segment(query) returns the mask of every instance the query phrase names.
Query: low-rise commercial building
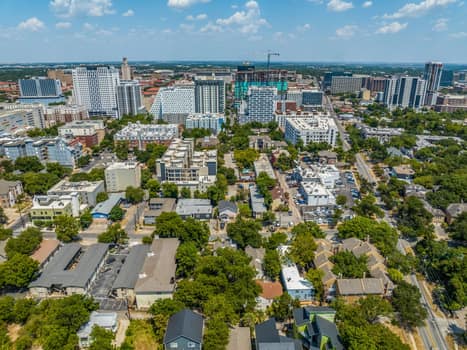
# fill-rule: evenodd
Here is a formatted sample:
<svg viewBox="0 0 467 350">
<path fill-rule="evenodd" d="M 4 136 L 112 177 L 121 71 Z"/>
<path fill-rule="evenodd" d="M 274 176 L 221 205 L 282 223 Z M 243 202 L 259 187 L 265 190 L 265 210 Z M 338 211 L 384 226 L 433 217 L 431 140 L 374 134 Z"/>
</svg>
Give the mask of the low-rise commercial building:
<svg viewBox="0 0 467 350">
<path fill-rule="evenodd" d="M 105 128 L 103 120 L 77 120 L 66 124 L 58 128 L 58 132 L 60 136 L 68 138 L 73 138 L 77 139 L 80 143 L 90 148 L 99 144 L 103 139 L 105 135 Z"/>
<path fill-rule="evenodd" d="M 81 206 L 79 194 L 75 192 L 68 195 L 58 195 L 34 196 L 32 202 L 32 206 L 30 210 L 30 217 L 32 222 L 51 222 L 58 216 L 66 216 L 79 217 L 80 213 L 86 206 Z"/>
<path fill-rule="evenodd" d="M 73 193 L 78 193 L 80 196 L 80 202 L 88 205 L 92 207 L 96 206 L 97 202 L 97 195 L 100 193 L 105 191 L 104 181 L 97 181 L 93 182 L 87 181 L 75 182 L 71 182 L 66 180 L 62 180 L 51 188 L 47 193 L 49 195 L 63 196 L 70 195 Z"/>
<path fill-rule="evenodd" d="M 306 205 L 314 207 L 333 207 L 336 203 L 336 199 L 332 192 L 320 183 L 312 182 L 301 182 L 300 187 L 300 191 L 305 201 Z"/>
<path fill-rule="evenodd" d="M 143 124 L 139 123 L 129 123 L 126 127 L 119 131 L 114 136 L 114 142 L 126 142 L 130 149 L 145 150 L 148 144 L 167 144 L 179 136 L 178 124 Z"/>
<path fill-rule="evenodd" d="M 126 190 L 126 188 L 130 186 L 138 188 L 141 186 L 141 169 L 140 165 L 136 162 L 129 161 L 127 162 L 119 162 L 113 163 L 105 169 L 105 180 L 107 192 L 122 192 Z"/>
<path fill-rule="evenodd" d="M 326 143 L 334 147 L 335 147 L 338 135 L 338 130 L 333 118 L 323 118 L 319 117 L 317 118 L 290 118 L 286 119 L 285 128 L 285 139 L 293 144 L 297 144 L 301 140 L 305 146 L 311 143 Z"/>
<path fill-rule="evenodd" d="M 362 136 L 363 135 L 365 139 L 372 138 L 377 138 L 380 143 L 384 143 L 388 142 L 394 137 L 402 135 L 404 131 L 404 129 L 400 128 L 386 128 L 370 127 L 365 125 L 361 127 Z"/>
<path fill-rule="evenodd" d="M 23 193 L 23 189 L 21 181 L 9 181 L 0 179 L 0 207 L 4 208 L 8 208 L 13 207 L 16 203 L 18 196 Z"/>
<path fill-rule="evenodd" d="M 114 207 L 120 204 L 124 197 L 124 193 L 111 193 L 106 201 L 98 203 L 93 209 L 91 212 L 93 219 L 109 219 L 110 212 L 111 212 Z"/>
<path fill-rule="evenodd" d="M 212 218 L 213 208 L 209 199 L 179 199 L 175 210 L 178 215 L 184 219 L 190 217 L 195 219 L 204 220 L 208 220 Z"/>
</svg>

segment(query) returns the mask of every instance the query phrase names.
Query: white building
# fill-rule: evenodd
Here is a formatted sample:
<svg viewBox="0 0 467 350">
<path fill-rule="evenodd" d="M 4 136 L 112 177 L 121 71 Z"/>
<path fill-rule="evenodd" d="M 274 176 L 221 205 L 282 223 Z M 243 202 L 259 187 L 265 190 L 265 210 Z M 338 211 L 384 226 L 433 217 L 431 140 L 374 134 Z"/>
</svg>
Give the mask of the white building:
<svg viewBox="0 0 467 350">
<path fill-rule="evenodd" d="M 91 182 L 87 181 L 75 182 L 70 182 L 66 180 L 62 180 L 54 186 L 49 190 L 47 192 L 48 195 L 63 196 L 70 195 L 73 193 L 78 193 L 80 196 L 80 202 L 88 205 L 94 207 L 97 203 L 97 195 L 100 193 L 105 191 L 104 181 L 99 181 Z"/>
<path fill-rule="evenodd" d="M 240 123 L 244 124 L 252 122 L 268 123 L 269 122 L 274 121 L 274 102 L 277 97 L 277 88 L 269 87 L 265 87 L 251 86 L 248 90 L 247 99 L 248 101 L 246 110 L 240 116 Z"/>
<path fill-rule="evenodd" d="M 119 72 L 116 68 L 109 66 L 92 66 L 88 67 L 78 67 L 72 70 L 72 74 L 74 90 L 74 97 L 77 104 L 86 106 L 91 115 L 101 115 L 110 116 L 118 118 L 117 93 L 117 87 L 120 83 Z"/>
<path fill-rule="evenodd" d="M 185 119 L 190 114 L 195 113 L 195 86 L 192 84 L 181 84 L 168 87 L 161 88 L 158 92 L 150 111 L 155 119 L 169 119 L 172 117 L 182 115 Z"/>
<path fill-rule="evenodd" d="M 203 79 L 198 77 L 195 81 L 195 109 L 196 113 L 224 113 L 225 107 L 225 84 L 224 80 L 212 78 L 213 77 L 203 77 Z"/>
<path fill-rule="evenodd" d="M 0 134 L 6 133 L 9 134 L 16 134 L 23 133 L 30 129 L 36 128 L 43 129 L 45 126 L 45 121 L 43 112 L 42 108 L 33 108 L 11 109 L 5 110 L 0 106 Z"/>
<path fill-rule="evenodd" d="M 355 76 L 333 76 L 331 84 L 331 94 L 348 93 L 352 93 L 359 92 L 363 86 L 363 77 Z"/>
<path fill-rule="evenodd" d="M 121 130 L 114 135 L 114 140 L 117 142 L 127 142 L 130 148 L 142 150 L 146 149 L 147 144 L 154 143 L 167 143 L 179 136 L 178 124 L 142 124 L 138 123 L 129 123 Z"/>
<path fill-rule="evenodd" d="M 305 205 L 316 207 L 330 207 L 335 205 L 336 201 L 335 197 L 329 189 L 328 189 L 322 184 L 318 182 L 306 182 L 302 181 L 299 189 L 306 203 Z"/>
<path fill-rule="evenodd" d="M 388 108 L 393 109 L 398 107 L 418 109 L 423 106 L 426 96 L 426 81 L 418 77 L 401 76 L 397 78 L 391 78 L 386 80 L 383 98 L 383 102 Z"/>
<path fill-rule="evenodd" d="M 141 168 L 137 162 L 118 162 L 112 164 L 105 169 L 105 180 L 106 184 L 107 192 L 121 192 L 126 190 L 126 188 L 130 186 L 138 188 L 141 186 Z"/>
<path fill-rule="evenodd" d="M 297 176 L 301 182 L 315 182 L 320 183 L 329 189 L 334 189 L 336 181 L 340 179 L 340 174 L 338 169 L 333 165 L 312 165 L 309 167 L 299 167 L 297 170 Z"/>
<path fill-rule="evenodd" d="M 309 118 L 305 119 L 301 118 L 286 119 L 285 130 L 285 139 L 295 145 L 299 140 L 303 141 L 304 147 L 310 143 L 319 142 L 327 143 L 333 147 L 335 147 L 338 134 L 337 126 L 332 118 Z"/>
<path fill-rule="evenodd" d="M 142 101 L 141 87 L 138 81 L 126 80 L 122 80 L 117 87 L 117 97 L 118 111 L 120 116 L 127 115 L 136 115 L 142 112 L 144 108 Z"/>
<path fill-rule="evenodd" d="M 200 113 L 192 114 L 187 117 L 185 125 L 187 129 L 193 129 L 197 128 L 202 129 L 207 129 L 211 130 L 214 134 L 218 134 L 222 129 L 222 128 L 225 123 L 225 118 L 223 114 L 212 114 L 208 113 L 206 114 Z"/>
<path fill-rule="evenodd" d="M 69 137 L 69 136 L 73 137 L 88 136 L 96 134 L 99 131 L 104 131 L 105 128 L 103 120 L 87 120 L 85 121 L 74 121 L 66 124 L 62 126 L 58 127 L 58 132 L 59 136 L 65 137 Z"/>
<path fill-rule="evenodd" d="M 128 60 L 125 56 L 122 60 L 121 71 L 121 76 L 122 80 L 132 80 L 132 69 L 128 63 Z"/>
<path fill-rule="evenodd" d="M 294 264 L 290 264 L 288 265 L 282 265 L 281 272 L 281 277 L 284 288 L 287 292 L 292 298 L 297 299 L 301 301 L 311 301 L 314 297 L 315 292 L 313 284 L 311 282 L 300 276 L 297 266 Z"/>
<path fill-rule="evenodd" d="M 330 118 L 330 113 L 326 111 L 314 111 L 310 112 L 306 111 L 304 112 L 300 111 L 294 112 L 284 112 L 276 111 L 274 116 L 274 120 L 277 122 L 279 127 L 283 130 L 285 130 L 285 126 L 287 118 L 288 119 L 311 119 L 320 117 L 329 118 Z"/>
</svg>

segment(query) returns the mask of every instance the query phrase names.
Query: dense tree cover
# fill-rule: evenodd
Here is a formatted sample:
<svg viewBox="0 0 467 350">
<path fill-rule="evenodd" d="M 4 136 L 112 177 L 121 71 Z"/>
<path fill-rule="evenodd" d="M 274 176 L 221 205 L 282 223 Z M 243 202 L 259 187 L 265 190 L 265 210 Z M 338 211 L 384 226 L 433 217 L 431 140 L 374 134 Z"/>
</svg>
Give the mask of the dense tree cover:
<svg viewBox="0 0 467 350">
<path fill-rule="evenodd" d="M 192 129 L 185 129 L 182 134 L 183 138 L 192 138 L 196 139 L 199 138 L 203 138 L 207 136 L 210 136 L 212 133 L 210 129 L 194 128 Z"/>
<path fill-rule="evenodd" d="M 392 293 L 392 304 L 399 317 L 401 324 L 408 328 L 411 328 L 422 325 L 427 316 L 427 312 L 420 302 L 421 295 L 418 288 L 404 281 L 400 281 Z"/>
<path fill-rule="evenodd" d="M 253 149 L 249 148 L 247 149 L 235 148 L 234 151 L 234 157 L 240 169 L 246 168 L 250 168 L 252 167 L 255 160 L 257 160 L 258 156 L 259 156 L 259 152 Z M 247 141 L 248 143 L 248 138 Z"/>
<path fill-rule="evenodd" d="M 3 225 L 7 223 L 8 222 L 8 218 L 5 213 L 3 208 L 1 206 L 0 209 L 0 225 Z"/>
<path fill-rule="evenodd" d="M 294 166 L 294 159 L 286 154 L 282 152 L 274 163 L 274 167 L 283 171 L 286 171 L 292 169 Z"/>
<path fill-rule="evenodd" d="M 88 165 L 90 165 L 89 164 L 91 160 L 91 156 L 89 155 L 85 155 L 81 157 L 80 157 L 77 162 L 77 166 L 80 168 L 84 167 Z"/>
<path fill-rule="evenodd" d="M 264 198 L 264 201 L 267 207 L 270 208 L 272 202 L 272 198 L 271 191 L 274 187 L 276 184 L 276 180 L 270 178 L 266 172 L 260 172 L 256 178 L 256 183 L 258 191 Z"/>
<path fill-rule="evenodd" d="M 218 169 L 218 174 L 222 174 L 225 176 L 228 185 L 233 185 L 236 183 L 237 179 L 235 175 L 235 170 L 231 168 L 227 168 L 223 166 L 220 166 Z"/>
<path fill-rule="evenodd" d="M 114 350 L 115 348 L 112 343 L 114 336 L 113 332 L 104 328 L 95 325 L 92 330 L 90 336 L 91 344 L 88 350 Z"/>
<path fill-rule="evenodd" d="M 380 182 L 377 189 L 380 193 L 381 199 L 384 203 L 386 208 L 389 210 L 393 209 L 405 194 L 405 186 L 407 185 L 405 182 L 394 177 L 391 177 L 387 183 Z"/>
<path fill-rule="evenodd" d="M 324 276 L 324 271 L 320 269 L 311 269 L 305 274 L 306 279 L 312 283 L 315 291 L 315 300 L 322 302 L 324 298 L 325 293 L 325 289 L 323 284 L 322 279 Z"/>
<path fill-rule="evenodd" d="M 83 214 L 82 213 L 79 219 L 81 229 L 87 229 L 92 223 L 93 219 L 92 215 L 91 210 L 87 209 Z"/>
<path fill-rule="evenodd" d="M 334 263 L 333 273 L 344 278 L 361 278 L 365 277 L 368 273 L 367 262 L 368 259 L 366 255 L 361 255 L 360 257 L 356 257 L 352 252 L 342 251 L 337 253 L 329 259 Z"/>
<path fill-rule="evenodd" d="M 16 254 L 30 255 L 38 248 L 42 241 L 42 235 L 39 229 L 31 227 L 24 230 L 18 237 L 9 239 L 6 244 L 5 249 L 8 258 L 12 258 Z"/>
<path fill-rule="evenodd" d="M 188 188 L 187 187 L 183 187 L 180 191 L 180 197 L 183 198 L 191 198 L 191 190 Z"/>
<path fill-rule="evenodd" d="M 177 198 L 178 196 L 178 188 L 176 184 L 175 183 L 165 182 L 164 182 L 161 187 L 162 189 L 162 197 L 167 198 Z"/>
<path fill-rule="evenodd" d="M 230 331 L 228 325 L 219 317 L 214 317 L 209 319 L 206 323 L 206 330 L 203 337 L 203 348 L 210 350 L 224 350 L 228 344 L 229 336 Z"/>
<path fill-rule="evenodd" d="M 263 263 L 263 267 L 264 275 L 274 281 L 279 279 L 281 268 L 280 256 L 277 250 L 266 249 L 266 250 Z"/>
<path fill-rule="evenodd" d="M 434 229 L 431 223 L 432 219 L 432 214 L 425 209 L 422 202 L 416 197 L 411 196 L 405 198 L 403 203 L 398 206 L 397 215 L 398 227 L 402 234 L 411 238 L 422 237 L 427 237 L 431 235 Z"/>
<path fill-rule="evenodd" d="M 280 245 L 285 244 L 287 240 L 287 234 L 283 232 L 275 232 L 269 237 L 267 241 L 263 243 L 263 246 L 267 249 L 273 250 L 277 249 Z"/>
<path fill-rule="evenodd" d="M 117 141 L 116 143 L 115 141 L 114 151 L 117 158 L 122 161 L 127 160 L 128 158 L 129 153 L 129 149 L 128 142 L 124 141 Z"/>
<path fill-rule="evenodd" d="M 455 219 L 449 227 L 448 230 L 451 235 L 452 238 L 456 240 L 463 241 L 464 243 L 467 242 L 467 212 L 463 212 Z"/>
<path fill-rule="evenodd" d="M 89 173 L 81 172 L 70 175 L 69 180 L 70 182 L 91 181 L 101 181 L 105 180 L 104 168 L 93 168 Z"/>
<path fill-rule="evenodd" d="M 142 163 L 146 164 L 151 172 L 155 172 L 156 159 L 161 158 L 167 149 L 167 146 L 163 145 L 155 144 L 147 144 L 145 150 L 138 150 L 134 151 L 137 160 Z"/>
<path fill-rule="evenodd" d="M 378 217 L 380 218 L 384 217 L 384 213 L 381 208 L 377 205 L 376 204 L 376 198 L 372 195 L 367 195 L 357 202 L 355 206 L 352 208 L 354 212 L 358 215 L 369 218 Z"/>
<path fill-rule="evenodd" d="M 37 272 L 38 270 L 38 262 L 29 257 L 29 256 L 17 253 L 10 258 L 5 262 L 0 264 L 0 289 L 5 288 L 22 288 L 26 287 L 31 281 Z"/>
<path fill-rule="evenodd" d="M 101 192 L 97 194 L 96 198 L 96 202 L 99 203 L 103 202 L 107 200 L 108 200 L 109 196 L 107 192 Z"/>
<path fill-rule="evenodd" d="M 32 196 L 36 195 L 45 194 L 52 187 L 60 181 L 60 177 L 56 176 L 55 174 L 27 172 L 15 178 L 16 179 L 21 180 L 23 184 L 23 187 L 26 193 Z"/>
<path fill-rule="evenodd" d="M 316 243 L 315 243 L 312 231 L 308 230 L 303 230 L 294 235 L 289 250 L 288 254 L 292 261 L 298 265 L 306 271 L 312 266 L 314 257 L 314 253 L 317 247 Z"/>
<path fill-rule="evenodd" d="M 4 296 L 0 298 L 0 322 L 9 324 L 10 323 L 24 324 L 28 318 L 31 313 L 33 307 L 37 304 L 36 301 L 29 299 L 19 299 L 15 300 L 12 296 Z"/>
<path fill-rule="evenodd" d="M 193 242 L 197 247 L 199 249 L 205 246 L 209 238 L 209 229 L 206 223 L 190 218 L 183 220 L 180 216 L 173 212 L 164 212 L 156 219 L 156 228 L 153 234 L 160 237 L 176 237 L 180 239 L 182 243 L 187 242 Z"/>
<path fill-rule="evenodd" d="M 364 240 L 369 238 L 371 243 L 377 247 L 384 256 L 388 255 L 394 251 L 396 247 L 398 236 L 397 232 L 385 222 L 378 222 L 368 218 L 358 216 L 350 220 L 343 222 L 338 228 L 338 236 L 343 239 L 347 238 L 354 237 Z"/>
<path fill-rule="evenodd" d="M 113 222 L 121 221 L 123 218 L 125 214 L 125 212 L 119 205 L 115 205 L 111 210 L 109 214 L 109 220 L 111 220 Z"/>
<path fill-rule="evenodd" d="M 179 245 L 176 255 L 177 267 L 177 277 L 182 278 L 190 277 L 192 275 L 199 260 L 198 249 L 195 243 L 191 242 L 186 242 Z"/>
<path fill-rule="evenodd" d="M 160 182 L 156 180 L 151 178 L 146 182 L 145 187 L 149 192 L 149 197 L 151 198 L 155 198 L 159 197 L 159 192 L 161 188 Z"/>
<path fill-rule="evenodd" d="M 59 178 L 61 179 L 71 173 L 71 168 L 68 168 L 63 166 L 56 162 L 50 162 L 46 164 L 46 167 L 47 173 L 55 175 Z"/>
<path fill-rule="evenodd" d="M 58 136 L 58 127 L 64 124 L 60 123 L 59 123 L 47 128 L 35 128 L 27 131 L 27 135 L 30 137 L 49 137 Z M 49 104 L 49 105 L 53 106 L 54 104 L 53 103 Z"/>
<path fill-rule="evenodd" d="M 142 202 L 144 198 L 144 190 L 140 188 L 136 188 L 129 185 L 126 189 L 125 193 L 125 197 L 128 202 L 132 204 L 136 204 Z"/>
<path fill-rule="evenodd" d="M 0 241 L 3 241 L 11 237 L 12 237 L 13 231 L 11 229 L 5 228 L 2 226 L 0 226 Z"/>
<path fill-rule="evenodd" d="M 378 316 L 389 316 L 392 311 L 391 305 L 387 301 L 375 296 L 359 299 L 358 303 L 348 304 L 339 298 L 331 305 L 337 310 L 336 319 L 340 336 L 346 349 L 351 350 L 369 349 L 372 350 L 392 350 L 394 349 L 407 350 L 411 348 L 407 345 L 402 343 L 399 337 L 382 324 L 374 323 Z"/>
<path fill-rule="evenodd" d="M 346 196 L 341 194 L 342 195 L 337 195 L 336 200 L 336 204 L 342 206 L 344 206 L 347 202 L 347 198 Z"/>
<path fill-rule="evenodd" d="M 148 311 L 153 315 L 153 319 L 154 333 L 156 341 L 160 344 L 162 344 L 168 321 L 170 316 L 184 309 L 185 305 L 181 302 L 177 300 L 169 299 L 157 299 Z"/>
<path fill-rule="evenodd" d="M 23 157 L 18 157 L 15 161 L 15 169 L 23 173 L 29 172 L 33 172 L 35 173 L 39 172 L 44 169 L 44 166 L 36 156 L 27 156 Z"/>
<path fill-rule="evenodd" d="M 128 236 L 124 229 L 122 229 L 120 224 L 119 223 L 115 223 L 107 228 L 107 230 L 102 233 L 98 236 L 98 240 L 100 243 L 104 243 L 123 244 L 127 242 L 128 238 Z"/>
<path fill-rule="evenodd" d="M 80 228 L 80 222 L 75 218 L 71 216 L 65 215 L 59 215 L 54 220 L 55 230 L 57 237 L 57 239 L 63 242 L 67 243 L 75 240 L 78 236 Z"/>
<path fill-rule="evenodd" d="M 437 297 L 443 306 L 450 310 L 457 310 L 467 305 L 467 277 L 465 273 L 467 269 L 467 249 L 463 247 L 450 248 L 446 241 L 436 241 L 429 239 L 424 239 L 417 244 L 416 249 L 416 253 L 419 258 L 419 268 L 430 280 L 443 286 L 436 292 Z"/>
<path fill-rule="evenodd" d="M 256 221 L 252 220 L 244 219 L 240 216 L 235 222 L 227 224 L 227 233 L 230 238 L 235 242 L 240 249 L 245 249 L 245 247 L 249 245 L 254 248 L 259 248 L 262 243 L 262 238 L 258 231 L 261 229 L 261 224 Z"/>
<path fill-rule="evenodd" d="M 310 221 L 307 222 L 299 223 L 292 228 L 291 232 L 293 235 L 306 234 L 310 234 L 315 238 L 324 238 L 325 234 L 319 226 L 319 225 L 314 222 Z"/>
<path fill-rule="evenodd" d="M 286 321 L 293 317 L 293 309 L 300 307 L 300 303 L 298 299 L 293 299 L 286 291 L 281 296 L 273 300 L 273 302 L 268 310 L 268 314 L 272 317 L 274 317 L 277 321 L 282 322 Z"/>
<path fill-rule="evenodd" d="M 222 174 L 218 173 L 216 177 L 216 181 L 214 185 L 213 186 L 209 186 L 207 190 L 207 196 L 211 201 L 213 205 L 217 205 L 219 201 L 224 200 L 228 190 L 228 183 L 226 177 Z"/>
</svg>

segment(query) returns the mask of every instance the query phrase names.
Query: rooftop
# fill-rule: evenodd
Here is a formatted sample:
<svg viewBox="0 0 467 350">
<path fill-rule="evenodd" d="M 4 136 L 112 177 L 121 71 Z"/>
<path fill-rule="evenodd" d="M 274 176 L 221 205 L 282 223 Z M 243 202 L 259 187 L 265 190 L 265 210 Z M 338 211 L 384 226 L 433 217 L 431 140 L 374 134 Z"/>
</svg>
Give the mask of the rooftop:
<svg viewBox="0 0 467 350">
<path fill-rule="evenodd" d="M 19 181 L 8 181 L 1 179 L 0 180 L 0 194 L 4 194 L 3 195 L 8 193 L 10 188 L 14 187 L 22 183 Z"/>
<path fill-rule="evenodd" d="M 164 338 L 164 344 L 170 343 L 180 337 L 184 337 L 190 340 L 199 344 L 203 343 L 202 342 L 203 324 L 203 317 L 200 315 L 188 309 L 184 309 L 175 314 L 171 316 L 168 322 L 167 329 Z"/>
<path fill-rule="evenodd" d="M 93 182 L 87 181 L 75 182 L 71 182 L 64 179 L 51 188 L 47 193 L 60 192 L 93 192 L 97 188 L 103 185 L 104 181 L 97 181 Z"/>
<path fill-rule="evenodd" d="M 384 286 L 382 280 L 378 278 L 365 278 L 363 279 L 337 279 L 337 289 L 339 294 L 349 296 L 356 295 L 354 296 L 363 295 L 369 295 L 373 294 L 380 295 L 384 294 Z"/>
<path fill-rule="evenodd" d="M 177 204 L 176 209 L 177 214 L 183 216 L 195 214 L 206 214 L 211 215 L 213 209 L 211 203 L 209 199 L 179 199 Z"/>
<path fill-rule="evenodd" d="M 249 327 L 235 327 L 230 329 L 229 342 L 226 350 L 251 350 L 251 338 L 250 331 Z"/>
<path fill-rule="evenodd" d="M 285 290 L 307 290 L 314 289 L 313 284 L 300 276 L 297 266 L 294 263 L 289 265 L 282 265 L 281 273 L 283 281 L 285 285 Z"/>
<path fill-rule="evenodd" d="M 60 241 L 59 241 L 55 239 L 43 239 L 39 247 L 30 257 L 41 265 L 58 249 L 60 245 Z"/>
<path fill-rule="evenodd" d="M 112 209 L 114 207 L 119 204 L 124 197 L 124 193 L 111 193 L 106 201 L 98 203 L 92 210 L 92 214 L 100 213 L 108 215 Z"/>
<path fill-rule="evenodd" d="M 262 290 L 260 294 L 260 296 L 266 299 L 271 300 L 275 299 L 283 294 L 283 290 L 282 285 L 280 282 L 276 281 L 277 282 L 272 282 L 261 280 L 255 280 L 256 284 L 260 286 Z"/>
<path fill-rule="evenodd" d="M 90 318 L 88 322 L 80 328 L 77 334 L 79 338 L 88 338 L 90 335 L 94 326 L 98 326 L 107 329 L 112 329 L 116 328 L 117 324 L 117 313 L 115 312 L 100 313 L 100 312 L 93 311 L 90 316 Z"/>
<path fill-rule="evenodd" d="M 150 248 L 150 245 L 137 245 L 130 248 L 129 254 L 126 258 L 124 263 L 115 281 L 114 281 L 112 289 L 133 289 L 135 286 L 138 279 L 138 276 L 142 268 Z"/>
<path fill-rule="evenodd" d="M 135 169 L 138 165 L 138 163 L 137 162 L 133 162 L 130 161 L 126 162 L 115 162 L 109 165 L 106 169 L 106 171 L 111 170 L 122 170 L 129 169 L 127 170 Z"/>
</svg>

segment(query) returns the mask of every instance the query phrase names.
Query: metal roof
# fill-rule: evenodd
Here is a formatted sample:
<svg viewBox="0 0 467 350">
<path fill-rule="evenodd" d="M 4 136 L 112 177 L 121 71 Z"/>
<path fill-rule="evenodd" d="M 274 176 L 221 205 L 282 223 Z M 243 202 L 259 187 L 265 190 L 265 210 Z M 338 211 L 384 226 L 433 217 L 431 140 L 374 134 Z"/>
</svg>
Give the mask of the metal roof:
<svg viewBox="0 0 467 350">
<path fill-rule="evenodd" d="M 149 252 L 149 245 L 136 245 L 131 248 L 129 254 L 126 258 L 124 263 L 113 285 L 112 289 L 133 289 L 135 286 L 138 279 L 139 274 L 142 268 L 148 252 Z"/>
<path fill-rule="evenodd" d="M 183 337 L 188 339 L 199 344 L 203 343 L 202 342 L 203 324 L 203 317 L 200 315 L 188 309 L 185 309 L 171 316 L 168 323 L 166 332 L 164 338 L 164 344 L 167 344 L 180 337 Z"/>
<path fill-rule="evenodd" d="M 123 198 L 124 198 L 124 194 L 122 193 L 112 193 L 106 201 L 98 203 L 94 208 L 92 211 L 92 214 L 98 214 L 96 213 L 102 214 L 109 215 L 114 206 L 118 205 Z"/>
</svg>

